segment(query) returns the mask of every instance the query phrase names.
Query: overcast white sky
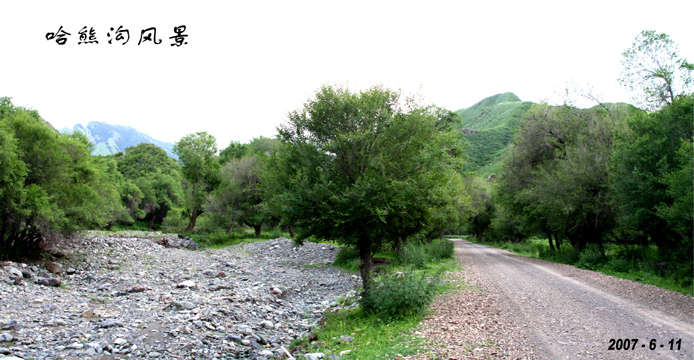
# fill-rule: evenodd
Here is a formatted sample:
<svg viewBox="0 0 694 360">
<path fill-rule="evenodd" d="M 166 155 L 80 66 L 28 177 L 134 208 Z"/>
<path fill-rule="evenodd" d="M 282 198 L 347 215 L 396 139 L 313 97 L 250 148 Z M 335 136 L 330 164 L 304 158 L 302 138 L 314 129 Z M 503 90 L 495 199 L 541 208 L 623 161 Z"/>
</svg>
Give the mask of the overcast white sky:
<svg viewBox="0 0 694 360">
<path fill-rule="evenodd" d="M 616 83 L 621 69 L 621 52 L 629 47 L 640 31 L 647 29 L 669 34 L 686 58 L 694 61 L 694 1 L 631 1 L 432 1 L 422 2 L 386 1 L 73 1 L 59 1 L 3 1 L 1 6 L 0 37 L 0 96 L 12 96 L 14 104 L 35 109 L 58 129 L 95 121 L 131 126 L 160 140 L 174 142 L 187 134 L 205 130 L 215 136 L 220 150 L 232 140 L 246 142 L 257 136 L 273 136 L 289 111 L 300 108 L 322 83 L 347 84 L 354 90 L 378 84 L 421 95 L 426 102 L 454 110 L 468 107 L 487 96 L 510 91 L 531 102 L 554 98 L 569 84 L 592 88 L 607 102 L 628 101 L 628 94 Z M 107 31 L 122 26 L 131 32 L 128 44 L 108 44 Z M 161 44 L 138 44 L 141 29 L 156 27 Z M 56 32 L 60 26 L 71 35 L 64 46 L 46 40 L 46 32 Z M 186 25 L 187 45 L 171 47 L 174 26 Z M 80 29 L 94 27 L 98 44 L 78 44 Z"/>
</svg>

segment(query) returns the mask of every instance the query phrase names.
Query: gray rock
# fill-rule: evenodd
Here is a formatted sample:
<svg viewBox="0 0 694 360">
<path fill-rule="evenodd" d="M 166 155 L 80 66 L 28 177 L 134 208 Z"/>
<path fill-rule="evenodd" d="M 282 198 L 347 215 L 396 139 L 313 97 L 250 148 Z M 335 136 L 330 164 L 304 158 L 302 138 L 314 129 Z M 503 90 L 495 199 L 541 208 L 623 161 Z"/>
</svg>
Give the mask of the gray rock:
<svg viewBox="0 0 694 360">
<path fill-rule="evenodd" d="M 7 333 L 4 333 L 0 334 L 0 342 L 9 342 L 14 340 L 14 338 L 11 334 Z"/>
<path fill-rule="evenodd" d="M 11 350 L 8 350 L 10 349 L 4 347 L 0 347 L 0 354 L 4 355 L 8 355 L 11 354 Z"/>
<path fill-rule="evenodd" d="M 206 270 L 201 273 L 206 277 L 211 278 L 215 277 L 215 275 L 213 271 L 209 270 Z"/>
<path fill-rule="evenodd" d="M 97 290 L 109 290 L 111 288 L 111 284 L 109 283 L 102 283 L 104 284 L 100 284 L 97 288 Z"/>
<path fill-rule="evenodd" d="M 108 319 L 98 323 L 98 327 L 102 328 L 121 327 L 125 325 L 120 321 L 113 319 Z"/>
<path fill-rule="evenodd" d="M 227 340 L 237 342 L 235 343 L 240 343 L 242 342 L 242 338 L 239 336 L 231 334 L 228 334 L 226 337 Z"/>
<path fill-rule="evenodd" d="M 178 284 L 177 283 L 177 288 L 190 288 L 195 287 L 195 282 L 191 280 L 186 280 L 188 281 L 184 281 Z"/>
<path fill-rule="evenodd" d="M 10 319 L 2 328 L 2 330 L 6 330 L 15 329 L 18 327 L 18 321 L 14 319 Z"/>
<path fill-rule="evenodd" d="M 18 269 L 14 267 L 10 266 L 6 266 L 5 268 L 4 266 L 5 271 L 6 271 L 11 275 L 23 277 L 23 272 Z"/>
<path fill-rule="evenodd" d="M 180 309 L 187 310 L 191 310 L 197 307 L 196 306 L 194 303 L 187 301 L 176 301 L 173 305 Z"/>
<path fill-rule="evenodd" d="M 37 284 L 46 286 L 55 287 L 59 287 L 62 283 L 61 279 L 55 278 L 46 278 L 42 279 L 38 279 Z"/>
<path fill-rule="evenodd" d="M 47 270 L 54 274 L 60 274 L 64 272 L 62 265 L 58 264 L 60 263 L 52 262 L 47 262 L 45 265 L 46 270 Z"/>
<path fill-rule="evenodd" d="M 347 335 L 344 335 L 339 338 L 339 341 L 346 342 L 348 343 L 354 340 L 355 339 L 351 336 Z"/>
<path fill-rule="evenodd" d="M 324 353 L 308 353 L 304 355 L 304 356 L 306 360 L 317 360 L 322 359 L 326 356 L 325 355 Z"/>
<path fill-rule="evenodd" d="M 265 328 L 269 329 L 273 328 L 274 324 L 270 321 L 266 320 L 261 322 L 261 326 L 263 326 Z"/>
</svg>

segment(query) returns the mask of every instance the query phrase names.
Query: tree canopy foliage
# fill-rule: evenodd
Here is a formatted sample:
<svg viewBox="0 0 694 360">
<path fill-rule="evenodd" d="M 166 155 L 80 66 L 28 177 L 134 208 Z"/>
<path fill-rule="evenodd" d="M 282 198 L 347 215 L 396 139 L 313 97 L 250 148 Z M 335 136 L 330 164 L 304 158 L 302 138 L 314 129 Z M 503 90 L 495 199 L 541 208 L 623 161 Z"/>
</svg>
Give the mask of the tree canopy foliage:
<svg viewBox="0 0 694 360">
<path fill-rule="evenodd" d="M 303 228 L 300 238 L 311 236 L 335 240 L 358 247 L 362 261 L 361 274 L 366 288 L 368 284 L 372 250 L 397 230 L 417 231 L 431 218 L 433 210 L 449 203 L 449 181 L 461 168 L 462 142 L 458 132 L 446 131 L 435 109 L 419 107 L 396 92 L 378 86 L 358 93 L 343 88 L 324 86 L 301 109 L 290 112 L 288 121 L 280 127 L 280 150 L 271 163 L 275 176 L 268 180 L 268 187 L 284 220 Z"/>
<path fill-rule="evenodd" d="M 267 158 L 274 155 L 277 151 L 278 145 L 275 139 L 261 137 L 252 140 L 249 144 L 240 145 L 233 143 L 227 149 L 244 149 L 228 159 L 221 168 L 220 175 L 220 186 L 209 196 L 206 209 L 211 215 L 213 221 L 227 229 L 228 234 L 233 225 L 245 225 L 254 229 L 257 237 L 260 237 L 263 224 L 270 220 L 272 216 L 262 190 L 262 176 Z"/>
<path fill-rule="evenodd" d="M 141 143 L 135 146 L 128 147 L 125 153 L 117 157 L 118 168 L 124 178 L 121 184 L 121 197 L 133 219 L 141 219 L 149 221 L 149 227 L 153 228 L 155 223 L 160 224 L 171 209 L 176 207 L 183 201 L 181 167 L 175 160 L 167 155 L 166 151 L 151 143 Z"/>
<path fill-rule="evenodd" d="M 659 34 L 651 30 L 644 30 L 636 38 L 631 48 L 624 51 L 622 60 L 623 70 L 619 79 L 620 83 L 632 91 L 632 98 L 636 104 L 648 110 L 656 110 L 667 104 L 672 104 L 677 96 L 692 92 L 694 84 L 692 73 L 694 69 L 694 64 L 690 63 L 679 55 L 677 46 L 669 36 L 663 33 Z"/>
<path fill-rule="evenodd" d="M 614 154 L 615 163 L 613 167 L 611 187 L 615 198 L 615 204 L 619 207 L 622 223 L 628 228 L 642 233 L 652 239 L 664 253 L 691 257 L 692 241 L 692 154 L 691 150 L 694 133 L 694 95 L 689 95 L 676 97 L 673 103 L 651 114 L 642 113 L 631 118 L 626 129 L 619 134 L 619 139 Z"/>
<path fill-rule="evenodd" d="M 190 215 L 190 220 L 186 230 L 191 231 L 194 229 L 197 218 L 202 212 L 208 195 L 219 183 L 218 172 L 220 167 L 217 156 L 216 140 L 213 136 L 205 132 L 198 132 L 198 133 L 187 135 L 174 144 L 174 151 L 179 157 L 178 161 L 182 166 L 182 172 L 183 176 L 186 181 L 184 185 L 186 192 Z"/>
<path fill-rule="evenodd" d="M 582 250 L 586 243 L 602 243 L 603 237 L 614 227 L 615 217 L 610 195 L 607 187 L 611 153 L 613 145 L 612 124 L 620 120 L 604 109 L 599 107 L 583 110 L 567 106 L 554 107 L 542 104 L 536 106 L 529 111 L 522 122 L 498 183 L 500 201 L 519 217 L 528 229 L 545 234 L 551 239 L 552 234 L 568 238 L 578 251 Z"/>
<path fill-rule="evenodd" d="M 74 231 L 86 227 L 100 227 L 119 221 L 127 221 L 128 215 L 119 198 L 118 185 L 118 174 L 115 162 L 95 158 L 90 155 L 90 143 L 83 134 L 62 135 L 41 119 L 37 112 L 14 106 L 9 98 L 0 98 L 0 154 L 2 158 L 2 170 L 0 193 L 2 216 L 0 220 L 0 237 L 3 253 L 13 256 L 28 256 L 38 250 L 42 241 L 49 233 Z"/>
</svg>

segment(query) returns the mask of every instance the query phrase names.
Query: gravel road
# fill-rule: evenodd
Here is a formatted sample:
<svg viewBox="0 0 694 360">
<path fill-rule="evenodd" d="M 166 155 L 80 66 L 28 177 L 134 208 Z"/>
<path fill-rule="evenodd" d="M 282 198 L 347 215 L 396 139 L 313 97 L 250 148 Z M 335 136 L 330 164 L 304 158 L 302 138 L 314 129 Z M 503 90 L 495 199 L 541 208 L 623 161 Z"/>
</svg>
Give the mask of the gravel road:
<svg viewBox="0 0 694 360">
<path fill-rule="evenodd" d="M 522 257 L 509 252 L 461 240 L 456 240 L 456 254 L 463 267 L 461 275 L 468 288 L 438 299 L 434 306 L 435 313 L 426 320 L 421 334 L 429 338 L 438 339 L 441 346 L 435 352 L 446 359 L 480 358 L 569 359 L 692 359 L 694 355 L 694 299 L 690 296 L 561 264 Z M 612 339 L 630 339 L 630 350 L 608 350 Z M 654 339 L 655 350 L 649 350 Z M 623 346 L 623 340 L 613 344 Z M 635 347 L 631 339 L 638 339 Z"/>
</svg>

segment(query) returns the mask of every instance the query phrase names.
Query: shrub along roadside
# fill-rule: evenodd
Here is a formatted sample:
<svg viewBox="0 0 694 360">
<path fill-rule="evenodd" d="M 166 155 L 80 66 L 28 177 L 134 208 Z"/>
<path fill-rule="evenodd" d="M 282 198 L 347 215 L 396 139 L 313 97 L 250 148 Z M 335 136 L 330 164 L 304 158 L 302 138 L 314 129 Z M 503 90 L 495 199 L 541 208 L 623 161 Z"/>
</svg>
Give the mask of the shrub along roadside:
<svg viewBox="0 0 694 360">
<path fill-rule="evenodd" d="M 505 249 L 523 256 L 536 258 L 566 264 L 599 272 L 608 275 L 657 286 L 669 290 L 694 295 L 692 264 L 663 263 L 659 259 L 657 246 L 646 247 L 629 245 L 605 244 L 605 255 L 596 247 L 589 247 L 578 255 L 569 244 L 562 244 L 559 250 L 551 251 L 545 239 L 534 238 L 521 243 L 503 242 L 480 242 L 483 244 L 498 248 Z M 469 236 L 467 240 L 474 241 L 473 237 Z"/>
<path fill-rule="evenodd" d="M 324 325 L 313 331 L 312 342 L 306 336 L 292 345 L 301 348 L 301 352 L 321 352 L 327 354 L 338 354 L 349 350 L 349 358 L 360 359 L 386 359 L 426 352 L 425 340 L 412 335 L 435 295 L 452 288 L 456 285 L 446 281 L 445 272 L 459 270 L 458 263 L 450 259 L 453 253 L 453 245 L 449 240 L 440 241 L 435 245 L 411 244 L 411 251 L 422 254 L 425 259 L 424 266 L 418 267 L 398 258 L 394 252 L 377 253 L 375 257 L 383 257 L 396 260 L 374 272 L 372 285 L 368 293 L 363 293 L 358 308 L 326 313 Z M 359 253 L 351 248 L 341 248 L 333 265 L 342 267 L 354 272 L 358 271 Z"/>
</svg>

